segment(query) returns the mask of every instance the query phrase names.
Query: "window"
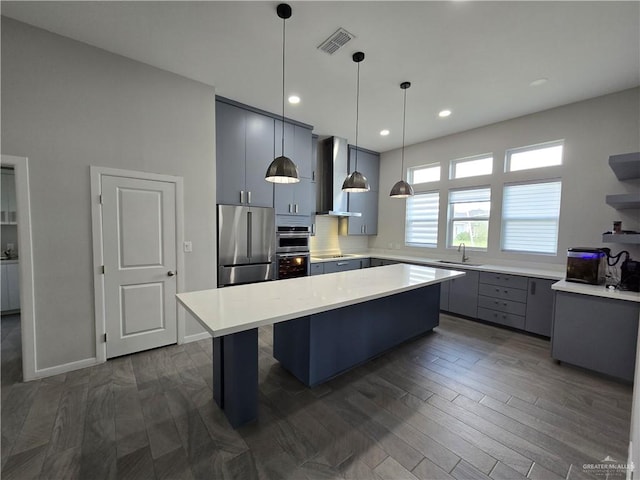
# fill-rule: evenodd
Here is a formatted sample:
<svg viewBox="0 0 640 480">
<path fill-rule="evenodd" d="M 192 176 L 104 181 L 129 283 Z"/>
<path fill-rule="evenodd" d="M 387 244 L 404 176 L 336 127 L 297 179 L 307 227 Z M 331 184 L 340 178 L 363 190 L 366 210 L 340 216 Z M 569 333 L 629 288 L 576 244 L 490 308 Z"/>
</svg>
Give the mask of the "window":
<svg viewBox="0 0 640 480">
<path fill-rule="evenodd" d="M 508 150 L 506 154 L 506 164 L 505 168 L 507 172 L 511 172 L 544 167 L 562 165 L 563 141 L 558 141 L 539 145 Z"/>
<path fill-rule="evenodd" d="M 408 169 L 408 183 L 413 185 L 423 183 L 438 181 L 440 180 L 440 171 L 441 171 L 439 162 L 434 164 L 412 167 Z"/>
<path fill-rule="evenodd" d="M 437 247 L 438 227 L 439 199 L 439 191 L 426 193 L 417 194 L 407 199 L 406 206 L 405 244 L 412 246 Z"/>
<path fill-rule="evenodd" d="M 493 157 L 490 153 L 489 155 L 484 155 L 455 160 L 451 161 L 450 179 L 456 179 L 484 175 L 489 175 L 492 173 Z"/>
<path fill-rule="evenodd" d="M 502 250 L 509 251 L 548 254 L 557 254 L 557 248 L 559 217 L 561 194 L 561 180 L 549 182 L 505 185 L 503 197 L 502 222 Z"/>
<path fill-rule="evenodd" d="M 452 247 L 464 242 L 467 247 L 486 249 L 488 240 L 488 228 L 490 212 L 490 187 L 459 190 L 453 190 L 449 192 L 449 215 L 448 246 Z"/>
</svg>

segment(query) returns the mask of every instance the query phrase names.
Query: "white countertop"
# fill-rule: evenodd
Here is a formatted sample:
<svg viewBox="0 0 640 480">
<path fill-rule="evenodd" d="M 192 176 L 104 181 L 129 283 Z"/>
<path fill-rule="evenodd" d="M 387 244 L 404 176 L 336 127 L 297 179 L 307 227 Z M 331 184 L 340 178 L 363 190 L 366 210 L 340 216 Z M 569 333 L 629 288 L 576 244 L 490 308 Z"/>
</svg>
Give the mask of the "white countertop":
<svg viewBox="0 0 640 480">
<path fill-rule="evenodd" d="M 322 258 L 314 257 L 312 252 L 311 259 L 311 263 L 319 263 L 333 261 L 347 261 L 351 259 L 364 258 L 375 258 L 405 262 L 409 262 L 441 268 L 458 268 L 466 270 L 472 270 L 515 275 L 556 280 L 564 279 L 566 273 L 560 268 L 557 270 L 536 268 L 521 266 L 512 266 L 489 264 L 477 264 L 473 262 L 463 264 L 447 263 L 441 262 L 436 259 L 404 255 L 370 252 L 368 253 L 361 253 L 345 254 L 345 256 L 338 258 Z"/>
<path fill-rule="evenodd" d="M 191 292 L 176 294 L 177 299 L 214 337 L 218 337 L 338 308 L 392 295 L 422 287 L 439 283 L 463 276 L 464 272 L 404 264 L 396 264 L 377 268 L 356 270 L 320 275 Z"/>
<path fill-rule="evenodd" d="M 636 302 L 640 303 L 640 293 L 636 292 L 616 290 L 617 289 L 609 289 L 602 285 L 589 285 L 562 280 L 551 285 L 553 290 L 554 290 L 600 297 L 618 300 L 622 300 Z"/>
</svg>

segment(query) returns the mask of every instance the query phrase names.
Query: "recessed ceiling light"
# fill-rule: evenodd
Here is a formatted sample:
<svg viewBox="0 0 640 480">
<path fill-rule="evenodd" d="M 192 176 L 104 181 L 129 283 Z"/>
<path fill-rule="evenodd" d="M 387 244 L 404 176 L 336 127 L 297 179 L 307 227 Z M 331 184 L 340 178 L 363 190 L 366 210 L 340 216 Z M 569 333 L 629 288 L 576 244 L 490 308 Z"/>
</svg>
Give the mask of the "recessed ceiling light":
<svg viewBox="0 0 640 480">
<path fill-rule="evenodd" d="M 438 113 L 439 117 L 443 117 L 442 118 L 450 116 L 452 112 L 451 111 L 451 110 L 446 109 L 444 110 L 443 110 Z"/>
<path fill-rule="evenodd" d="M 293 104 L 297 104 L 300 103 L 301 100 L 299 96 L 295 95 L 292 95 L 288 97 L 288 99 L 289 103 Z"/>
<path fill-rule="evenodd" d="M 532 87 L 535 87 L 540 86 L 548 82 L 548 79 L 546 78 L 540 78 L 533 81 L 528 84 Z"/>
<path fill-rule="evenodd" d="M 388 129 L 384 129 L 380 131 L 380 135 L 383 136 L 388 136 L 390 132 Z"/>
</svg>

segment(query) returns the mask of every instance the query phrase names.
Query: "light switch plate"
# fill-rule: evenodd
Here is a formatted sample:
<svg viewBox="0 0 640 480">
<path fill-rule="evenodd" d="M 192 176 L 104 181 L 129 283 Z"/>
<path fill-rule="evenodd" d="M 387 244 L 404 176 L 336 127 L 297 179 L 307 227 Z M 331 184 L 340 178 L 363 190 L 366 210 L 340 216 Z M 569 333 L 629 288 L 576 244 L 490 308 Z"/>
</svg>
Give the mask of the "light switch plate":
<svg viewBox="0 0 640 480">
<path fill-rule="evenodd" d="M 192 242 L 190 241 L 185 241 L 184 244 L 184 252 L 187 253 L 191 253 L 192 251 Z"/>
</svg>

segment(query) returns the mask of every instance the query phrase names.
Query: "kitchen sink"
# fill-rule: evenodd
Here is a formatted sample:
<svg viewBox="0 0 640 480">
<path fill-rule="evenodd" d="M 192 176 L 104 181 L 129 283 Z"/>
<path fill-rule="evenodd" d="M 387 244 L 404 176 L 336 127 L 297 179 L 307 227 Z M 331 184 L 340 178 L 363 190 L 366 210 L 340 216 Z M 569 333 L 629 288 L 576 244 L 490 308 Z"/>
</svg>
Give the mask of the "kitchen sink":
<svg viewBox="0 0 640 480">
<path fill-rule="evenodd" d="M 473 263 L 457 261 L 447 260 L 437 260 L 438 264 L 439 263 L 464 266 L 481 266 L 482 264 Z"/>
</svg>

